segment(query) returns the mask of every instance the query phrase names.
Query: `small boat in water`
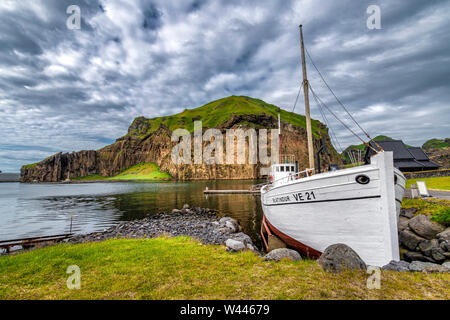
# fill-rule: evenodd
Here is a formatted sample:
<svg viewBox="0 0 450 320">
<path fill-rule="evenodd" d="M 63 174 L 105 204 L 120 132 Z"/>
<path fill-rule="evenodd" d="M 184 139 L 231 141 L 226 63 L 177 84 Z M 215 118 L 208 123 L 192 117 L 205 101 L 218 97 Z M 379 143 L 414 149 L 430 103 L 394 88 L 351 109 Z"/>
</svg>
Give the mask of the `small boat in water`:
<svg viewBox="0 0 450 320">
<path fill-rule="evenodd" d="M 303 80 L 307 126 L 309 161 L 309 168 L 298 173 L 296 162 L 292 160 L 279 159 L 280 163 L 271 165 L 271 182 L 261 188 L 261 198 L 263 213 L 263 225 L 289 246 L 312 258 L 318 258 L 325 249 L 332 244 L 343 243 L 354 249 L 368 265 L 382 266 L 393 260 L 399 261 L 399 250 L 397 226 L 406 180 L 403 174 L 393 165 L 393 152 L 384 152 L 381 148 L 370 159 L 370 163 L 349 168 L 320 173 L 320 168 L 315 172 L 308 94 L 311 89 L 306 76 L 306 70 L 302 29 L 300 25 L 302 54 Z M 366 143 L 368 147 L 373 148 L 370 144 Z"/>
</svg>

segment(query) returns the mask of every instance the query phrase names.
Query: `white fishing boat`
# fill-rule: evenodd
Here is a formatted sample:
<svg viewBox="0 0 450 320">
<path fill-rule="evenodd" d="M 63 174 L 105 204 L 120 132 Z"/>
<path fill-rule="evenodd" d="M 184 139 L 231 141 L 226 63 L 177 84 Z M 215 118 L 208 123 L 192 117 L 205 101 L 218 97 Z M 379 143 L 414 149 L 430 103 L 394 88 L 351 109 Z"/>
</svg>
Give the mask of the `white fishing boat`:
<svg viewBox="0 0 450 320">
<path fill-rule="evenodd" d="M 302 30 L 300 25 L 303 74 L 303 84 L 307 125 L 309 160 L 309 168 L 299 172 L 294 161 L 283 162 L 280 156 L 280 163 L 271 166 L 271 182 L 261 188 L 261 197 L 264 216 L 262 226 L 269 233 L 276 235 L 289 246 L 312 258 L 318 258 L 327 247 L 333 244 L 342 243 L 351 246 L 368 265 L 382 266 L 393 260 L 399 261 L 399 251 L 397 226 L 406 180 L 402 173 L 393 166 L 393 153 L 384 151 L 380 148 L 370 159 L 370 163 L 350 168 L 319 173 L 314 168 L 314 159 L 308 93 L 311 89 L 307 79 Z M 373 148 L 370 144 L 366 146 Z"/>
</svg>

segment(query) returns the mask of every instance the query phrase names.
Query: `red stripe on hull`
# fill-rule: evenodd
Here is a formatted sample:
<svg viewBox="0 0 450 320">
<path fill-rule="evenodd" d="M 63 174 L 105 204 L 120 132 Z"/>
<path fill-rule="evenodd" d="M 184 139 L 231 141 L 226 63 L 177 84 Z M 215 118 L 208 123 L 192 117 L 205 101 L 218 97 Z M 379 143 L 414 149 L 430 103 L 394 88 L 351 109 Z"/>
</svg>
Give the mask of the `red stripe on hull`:
<svg viewBox="0 0 450 320">
<path fill-rule="evenodd" d="M 321 256 L 322 253 L 296 240 L 280 231 L 271 224 L 268 219 L 264 215 L 265 221 L 266 221 L 269 228 L 273 233 L 281 239 L 289 246 L 295 249 L 308 257 L 308 258 L 317 259 Z"/>
</svg>

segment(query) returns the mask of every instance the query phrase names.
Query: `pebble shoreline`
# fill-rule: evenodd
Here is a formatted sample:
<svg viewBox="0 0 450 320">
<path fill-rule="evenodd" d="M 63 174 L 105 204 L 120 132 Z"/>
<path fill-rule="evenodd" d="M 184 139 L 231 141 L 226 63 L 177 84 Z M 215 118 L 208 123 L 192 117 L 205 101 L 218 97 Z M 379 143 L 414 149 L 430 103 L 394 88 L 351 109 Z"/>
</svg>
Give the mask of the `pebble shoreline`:
<svg viewBox="0 0 450 320">
<path fill-rule="evenodd" d="M 122 222 L 103 231 L 86 234 L 76 235 L 67 242 L 72 243 L 83 243 L 118 238 L 144 239 L 147 238 L 153 238 L 164 235 L 173 236 L 190 236 L 200 241 L 205 244 L 220 245 L 225 245 L 229 239 L 243 243 L 246 249 L 259 253 L 257 248 L 248 235 L 242 232 L 239 223 L 234 219 L 228 217 L 218 218 L 216 210 L 196 207 L 191 207 L 187 204 L 181 209 L 174 209 L 171 213 L 163 212 L 142 219 Z M 234 249 L 229 248 L 231 252 Z"/>
</svg>

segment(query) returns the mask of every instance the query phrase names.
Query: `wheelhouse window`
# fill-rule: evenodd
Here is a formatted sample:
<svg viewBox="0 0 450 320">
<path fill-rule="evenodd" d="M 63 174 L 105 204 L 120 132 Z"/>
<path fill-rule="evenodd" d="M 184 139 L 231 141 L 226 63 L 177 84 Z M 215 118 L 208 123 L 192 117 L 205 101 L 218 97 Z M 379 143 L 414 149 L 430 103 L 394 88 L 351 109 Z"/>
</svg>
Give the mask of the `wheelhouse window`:
<svg viewBox="0 0 450 320">
<path fill-rule="evenodd" d="M 281 166 L 280 169 L 281 172 L 284 172 L 284 166 Z"/>
</svg>

